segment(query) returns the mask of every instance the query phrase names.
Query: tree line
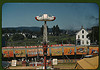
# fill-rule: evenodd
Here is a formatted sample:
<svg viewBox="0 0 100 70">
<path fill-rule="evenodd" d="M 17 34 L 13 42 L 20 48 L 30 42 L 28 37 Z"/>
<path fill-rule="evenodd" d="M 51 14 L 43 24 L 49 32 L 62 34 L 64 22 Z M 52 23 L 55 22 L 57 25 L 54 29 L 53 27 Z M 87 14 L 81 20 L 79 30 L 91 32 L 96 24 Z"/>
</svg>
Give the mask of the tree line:
<svg viewBox="0 0 100 70">
<path fill-rule="evenodd" d="M 96 26 L 92 27 L 92 32 L 88 34 L 88 36 L 92 44 L 99 44 L 99 26 Z"/>
<path fill-rule="evenodd" d="M 23 31 L 19 30 L 12 30 L 6 29 L 2 29 L 2 34 L 5 33 L 14 33 L 12 37 L 9 37 L 7 34 L 3 37 L 5 37 L 5 41 L 8 41 L 10 39 L 13 41 L 17 41 L 27 39 L 25 38 L 30 39 L 32 39 L 32 34 L 37 34 L 38 38 L 39 37 L 43 36 L 43 27 L 44 29 L 43 25 L 42 25 L 39 32 L 37 31 L 36 33 L 29 30 L 21 30 Z M 89 39 L 90 39 L 92 44 L 99 44 L 99 26 L 93 26 L 92 28 L 92 32 L 88 34 Z M 61 34 L 61 30 L 58 25 L 56 25 L 51 28 L 52 32 L 51 30 L 52 34 L 53 32 L 52 36 L 55 36 L 53 37 L 58 36 Z M 74 41 L 69 38 L 71 37 L 68 37 L 68 39 L 61 40 L 61 37 L 59 41 L 57 40 L 55 40 L 57 43 L 76 43 Z M 17 34 L 20 32 L 27 33 L 29 34 L 26 34 L 26 38 L 21 34 Z M 49 33 L 49 29 L 47 25 L 47 30 Z M 54 40 L 54 39 L 52 40 L 53 42 Z M 16 33 L 16 34 L 15 35 L 15 33 Z M 65 37 L 64 36 L 64 38 L 65 38 Z"/>
<path fill-rule="evenodd" d="M 53 26 L 52 29 L 51 27 L 53 35 L 55 36 L 59 36 L 61 31 L 58 25 L 55 25 L 57 26 Z M 43 35 L 43 31 L 44 27 L 42 24 L 41 31 L 41 35 Z M 49 29 L 47 25 L 47 32 L 49 31 L 48 28 Z"/>
</svg>

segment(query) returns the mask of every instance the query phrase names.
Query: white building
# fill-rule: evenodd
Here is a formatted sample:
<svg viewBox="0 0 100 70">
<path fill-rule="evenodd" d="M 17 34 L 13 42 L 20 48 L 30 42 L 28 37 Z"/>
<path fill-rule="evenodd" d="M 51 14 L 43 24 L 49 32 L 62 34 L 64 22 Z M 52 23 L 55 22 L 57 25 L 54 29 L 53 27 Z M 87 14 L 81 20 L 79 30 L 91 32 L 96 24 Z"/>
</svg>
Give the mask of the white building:
<svg viewBox="0 0 100 70">
<path fill-rule="evenodd" d="M 19 33 L 17 34 L 22 34 L 25 38 L 26 36 L 26 34 L 24 33 Z"/>
<path fill-rule="evenodd" d="M 90 41 L 87 37 L 88 33 L 83 27 L 84 26 L 82 26 L 80 31 L 76 33 L 76 45 L 90 45 Z"/>
<path fill-rule="evenodd" d="M 37 36 L 36 35 L 32 35 L 32 38 L 37 38 Z"/>
</svg>

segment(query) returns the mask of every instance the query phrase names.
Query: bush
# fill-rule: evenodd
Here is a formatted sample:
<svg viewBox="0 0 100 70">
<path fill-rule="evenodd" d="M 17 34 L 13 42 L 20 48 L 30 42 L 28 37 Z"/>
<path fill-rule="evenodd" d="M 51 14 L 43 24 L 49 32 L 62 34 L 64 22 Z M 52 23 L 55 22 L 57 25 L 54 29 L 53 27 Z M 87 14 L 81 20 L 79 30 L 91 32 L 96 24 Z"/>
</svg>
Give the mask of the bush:
<svg viewBox="0 0 100 70">
<path fill-rule="evenodd" d="M 24 40 L 24 36 L 21 34 L 14 34 L 12 38 L 13 41 Z"/>
</svg>

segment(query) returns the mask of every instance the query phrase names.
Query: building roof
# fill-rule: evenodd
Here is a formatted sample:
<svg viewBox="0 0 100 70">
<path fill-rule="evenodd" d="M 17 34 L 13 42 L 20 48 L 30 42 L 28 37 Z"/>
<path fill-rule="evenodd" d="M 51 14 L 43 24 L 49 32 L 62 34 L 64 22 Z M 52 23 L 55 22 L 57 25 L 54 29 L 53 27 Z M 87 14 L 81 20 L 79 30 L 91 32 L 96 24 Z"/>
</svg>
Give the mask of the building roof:
<svg viewBox="0 0 100 70">
<path fill-rule="evenodd" d="M 77 61 L 77 65 L 78 63 L 79 65 L 82 69 L 97 69 L 97 68 L 99 64 L 98 59 L 99 61 L 99 56 L 95 56 L 97 57 L 87 58 L 85 58 L 81 60 Z M 78 69 L 78 68 L 77 67 L 77 69 Z"/>
<path fill-rule="evenodd" d="M 87 32 L 83 27 L 82 25 L 81 28 L 78 32 L 75 33 L 78 34 L 83 28 L 88 34 L 88 30 Z"/>
</svg>

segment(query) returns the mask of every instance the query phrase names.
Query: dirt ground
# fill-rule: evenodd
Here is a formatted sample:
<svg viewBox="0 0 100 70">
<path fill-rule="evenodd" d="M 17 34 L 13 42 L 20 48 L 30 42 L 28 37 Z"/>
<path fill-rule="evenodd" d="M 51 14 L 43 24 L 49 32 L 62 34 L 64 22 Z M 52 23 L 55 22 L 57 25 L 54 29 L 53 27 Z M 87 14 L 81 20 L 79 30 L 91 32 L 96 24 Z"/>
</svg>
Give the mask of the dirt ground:
<svg viewBox="0 0 100 70">
<path fill-rule="evenodd" d="M 64 64 L 60 64 L 53 66 L 54 68 L 61 69 L 74 69 L 75 65 L 75 63 L 68 63 Z M 35 69 L 41 67 L 39 66 L 33 66 L 35 67 L 29 66 L 18 66 L 12 67 L 12 66 L 7 69 Z"/>
<path fill-rule="evenodd" d="M 35 67 L 37 66 L 32 67 L 34 66 L 18 66 L 12 67 L 12 66 L 7 69 L 35 69 L 39 67 L 40 66 Z"/>
<path fill-rule="evenodd" d="M 75 63 L 68 63 L 64 64 L 59 64 L 54 66 L 54 68 L 65 69 L 74 69 L 75 65 Z"/>
</svg>

